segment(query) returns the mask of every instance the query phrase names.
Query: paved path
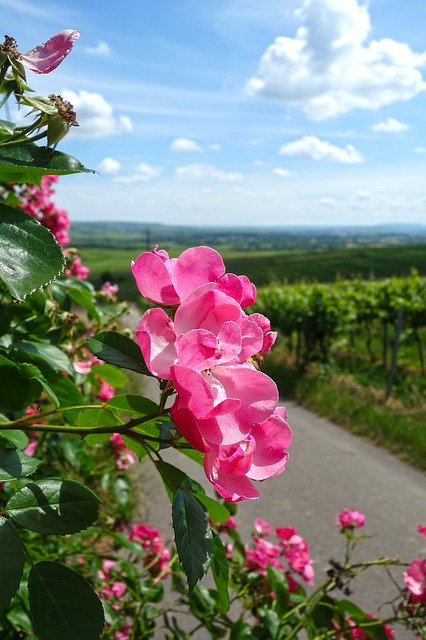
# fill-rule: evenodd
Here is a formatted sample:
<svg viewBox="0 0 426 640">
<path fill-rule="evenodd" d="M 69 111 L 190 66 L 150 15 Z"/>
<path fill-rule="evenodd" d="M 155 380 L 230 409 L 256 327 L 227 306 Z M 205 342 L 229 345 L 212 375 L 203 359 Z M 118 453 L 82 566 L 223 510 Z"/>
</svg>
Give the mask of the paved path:
<svg viewBox="0 0 426 640">
<path fill-rule="evenodd" d="M 295 526 L 308 540 L 315 563 L 317 581 L 321 580 L 329 558 L 343 559 L 344 541 L 335 524 L 336 514 L 343 508 L 357 508 L 366 515 L 365 533 L 376 535 L 360 545 L 356 557 L 361 560 L 396 555 L 407 562 L 416 555 L 426 555 L 426 539 L 417 535 L 416 528 L 419 523 L 426 523 L 426 476 L 403 463 L 384 451 L 349 433 L 327 420 L 321 418 L 291 402 L 287 402 L 288 418 L 293 430 L 293 440 L 288 468 L 281 476 L 268 480 L 261 485 L 261 497 L 258 501 L 244 502 L 239 505 L 237 519 L 243 538 L 248 539 L 254 517 L 263 517 L 275 526 Z M 166 538 L 172 538 L 170 505 L 149 462 L 142 467 L 142 491 L 145 499 L 141 507 L 143 517 L 161 530 Z M 396 594 L 395 588 L 383 571 L 372 569 L 355 579 L 353 600 L 373 614 L 381 603 L 391 600 Z M 212 496 L 211 486 L 206 480 L 200 467 L 176 451 L 167 451 L 167 459 L 205 486 Z M 152 380 L 145 392 L 157 400 L 156 382 Z M 396 635 L 397 640 L 415 637 L 399 630 Z M 402 579 L 402 568 L 392 571 L 400 584 Z"/>
</svg>

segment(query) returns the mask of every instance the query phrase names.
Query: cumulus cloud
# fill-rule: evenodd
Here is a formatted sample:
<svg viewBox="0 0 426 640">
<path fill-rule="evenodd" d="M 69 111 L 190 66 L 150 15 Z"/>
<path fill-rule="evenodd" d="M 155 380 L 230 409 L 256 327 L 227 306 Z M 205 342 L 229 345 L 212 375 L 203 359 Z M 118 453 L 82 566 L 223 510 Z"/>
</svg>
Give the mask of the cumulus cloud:
<svg viewBox="0 0 426 640">
<path fill-rule="evenodd" d="M 319 204 L 324 207 L 329 208 L 336 208 L 337 204 L 335 200 L 332 198 L 322 198 L 319 200 Z"/>
<path fill-rule="evenodd" d="M 106 157 L 98 164 L 97 168 L 100 172 L 104 174 L 111 175 L 117 174 L 120 170 L 121 166 L 120 162 L 110 157 Z"/>
<path fill-rule="evenodd" d="M 200 145 L 195 141 L 191 139 L 181 137 L 174 139 L 170 146 L 170 149 L 175 152 L 199 152 L 202 150 Z"/>
<path fill-rule="evenodd" d="M 188 164 L 190 165 L 180 166 L 176 168 L 175 175 L 180 178 L 195 180 L 211 179 L 224 182 L 232 182 L 241 181 L 243 178 L 242 174 L 238 172 L 227 172 L 210 164 Z"/>
<path fill-rule="evenodd" d="M 96 138 L 125 133 L 132 131 L 132 122 L 128 116 L 124 115 L 115 115 L 112 105 L 106 101 L 104 97 L 98 93 L 94 93 L 83 90 L 76 92 L 65 89 L 62 93 L 63 98 L 71 102 L 76 111 L 78 120 L 80 127 L 71 129 L 73 134 L 88 138 Z"/>
<path fill-rule="evenodd" d="M 286 169 L 277 167 L 279 168 L 274 168 L 273 171 L 274 174 L 280 177 L 288 177 L 292 175 L 292 172 Z"/>
<path fill-rule="evenodd" d="M 385 120 L 377 123 L 371 126 L 371 128 L 374 132 L 397 133 L 408 130 L 409 129 L 409 125 L 398 120 L 390 117 Z"/>
<path fill-rule="evenodd" d="M 146 183 L 150 182 L 154 179 L 160 177 L 162 173 L 162 167 L 154 166 L 143 162 L 135 167 L 134 173 L 129 175 L 123 176 L 119 176 L 113 179 L 114 182 L 123 184 L 127 184 Z"/>
<path fill-rule="evenodd" d="M 289 156 L 293 156 L 316 160 L 328 160 L 348 164 L 353 164 L 360 163 L 364 161 L 363 157 L 353 145 L 348 145 L 344 148 L 333 145 L 327 141 L 322 140 L 315 136 L 304 136 L 300 139 L 286 144 L 280 148 L 279 153 Z"/>
<path fill-rule="evenodd" d="M 89 46 L 85 48 L 86 53 L 91 55 L 103 57 L 107 57 L 111 55 L 112 51 L 111 47 L 105 41 L 101 41 L 95 46 Z"/>
<path fill-rule="evenodd" d="M 248 93 L 278 100 L 288 105 L 300 107 L 310 119 L 323 120 L 359 108 L 374 110 L 401 100 L 408 100 L 426 88 L 420 69 L 426 65 L 426 52 L 416 53 L 405 43 L 389 38 L 367 41 L 371 29 L 370 18 L 367 5 L 360 5 L 357 0 L 304 0 L 302 6 L 296 13 L 300 26 L 293 37 L 279 36 L 265 51 L 260 61 L 257 74 L 248 81 L 246 88 Z"/>
</svg>

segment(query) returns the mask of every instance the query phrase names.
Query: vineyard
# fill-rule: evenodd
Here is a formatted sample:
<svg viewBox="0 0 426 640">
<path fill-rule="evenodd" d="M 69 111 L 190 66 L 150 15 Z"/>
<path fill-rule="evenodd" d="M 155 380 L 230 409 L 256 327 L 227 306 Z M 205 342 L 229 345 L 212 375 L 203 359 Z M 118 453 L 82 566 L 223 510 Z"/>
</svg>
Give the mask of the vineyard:
<svg viewBox="0 0 426 640">
<path fill-rule="evenodd" d="M 271 318 L 272 325 L 286 337 L 288 349 L 293 353 L 297 364 L 305 364 L 313 360 L 328 361 L 334 347 L 344 345 L 347 350 L 359 349 L 358 337 L 364 335 L 365 351 L 372 364 L 377 360 L 377 348 L 373 351 L 373 344 L 380 340 L 380 359 L 383 366 L 387 367 L 395 350 L 395 341 L 398 333 L 398 346 L 401 342 L 414 346 L 417 352 L 417 366 L 425 374 L 424 338 L 422 332 L 426 326 L 426 280 L 413 271 L 410 277 L 379 280 L 343 280 L 332 283 L 301 283 L 293 285 L 273 284 L 260 290 L 257 301 L 257 310 Z"/>
</svg>

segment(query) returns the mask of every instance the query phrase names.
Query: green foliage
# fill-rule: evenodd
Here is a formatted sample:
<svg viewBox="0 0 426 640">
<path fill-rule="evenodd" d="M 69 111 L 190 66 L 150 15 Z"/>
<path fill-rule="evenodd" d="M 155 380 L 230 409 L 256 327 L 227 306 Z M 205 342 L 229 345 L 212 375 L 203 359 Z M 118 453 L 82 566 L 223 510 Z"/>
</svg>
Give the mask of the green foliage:
<svg viewBox="0 0 426 640">
<path fill-rule="evenodd" d="M 91 352 L 96 356 L 108 363 L 146 375 L 150 376 L 151 374 L 147 368 L 139 347 L 135 342 L 126 336 L 115 331 L 105 331 L 87 339 L 86 343 Z"/>
<path fill-rule="evenodd" d="M 193 589 L 196 583 L 206 572 L 211 561 L 213 551 L 212 536 L 211 530 L 206 516 L 198 501 L 185 489 L 178 489 L 174 495 L 172 509 L 173 525 L 175 533 L 175 541 L 179 557 L 187 575 L 189 590 Z"/>
<path fill-rule="evenodd" d="M 2 181 L 20 184 L 24 183 L 39 184 L 43 175 L 62 175 L 88 172 L 93 174 L 94 171 L 85 167 L 82 163 L 73 157 L 47 147 L 40 147 L 31 143 L 10 147 L 0 147 L 0 174 Z"/>
<path fill-rule="evenodd" d="M 13 449 L 7 449 L 0 446 L 0 482 L 6 482 L 21 478 L 32 474 L 41 463 L 41 461 L 31 457 L 29 457 Z"/>
<path fill-rule="evenodd" d="M 62 272 L 64 265 L 64 258 L 61 250 L 50 231 L 26 214 L 0 203 L 0 277 L 7 285 L 12 295 L 21 301 L 33 291 L 49 283 Z"/>
<path fill-rule="evenodd" d="M 0 582 L 1 586 L 0 591 L 0 611 L 3 611 L 9 604 L 12 598 L 18 590 L 23 571 L 24 561 L 24 553 L 19 536 L 11 522 L 3 517 L 0 517 Z"/>
<path fill-rule="evenodd" d="M 89 584 L 75 571 L 64 565 L 51 562 L 41 562 L 34 565 L 30 572 L 28 584 L 30 612 L 35 632 L 41 640 L 80 640 L 84 638 L 88 640 L 99 640 L 104 624 L 104 617 L 102 605 L 98 597 Z"/>
<path fill-rule="evenodd" d="M 99 500 L 93 492 L 82 484 L 67 480 L 45 479 L 29 483 L 11 497 L 6 506 L 5 512 L 20 526 L 39 533 L 64 535 L 81 530 L 89 526 L 97 519 L 99 510 Z"/>
</svg>

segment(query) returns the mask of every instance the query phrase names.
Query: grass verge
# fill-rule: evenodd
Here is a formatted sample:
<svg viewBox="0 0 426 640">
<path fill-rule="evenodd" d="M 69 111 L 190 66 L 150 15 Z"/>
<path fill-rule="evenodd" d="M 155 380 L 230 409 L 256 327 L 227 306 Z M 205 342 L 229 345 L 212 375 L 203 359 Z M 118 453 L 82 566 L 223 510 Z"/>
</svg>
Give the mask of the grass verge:
<svg viewBox="0 0 426 640">
<path fill-rule="evenodd" d="M 282 354 L 278 349 L 278 353 L 270 356 L 265 363 L 265 372 L 274 378 L 283 396 L 294 399 L 303 406 L 322 416 L 326 417 L 352 432 L 365 438 L 387 450 L 418 469 L 426 471 L 426 436 L 425 415 L 423 409 L 416 412 L 406 412 L 398 402 L 383 403 L 374 398 L 371 388 L 348 384 L 350 378 L 341 376 L 330 370 L 315 366 L 306 371 L 299 370 L 286 364 Z"/>
</svg>

